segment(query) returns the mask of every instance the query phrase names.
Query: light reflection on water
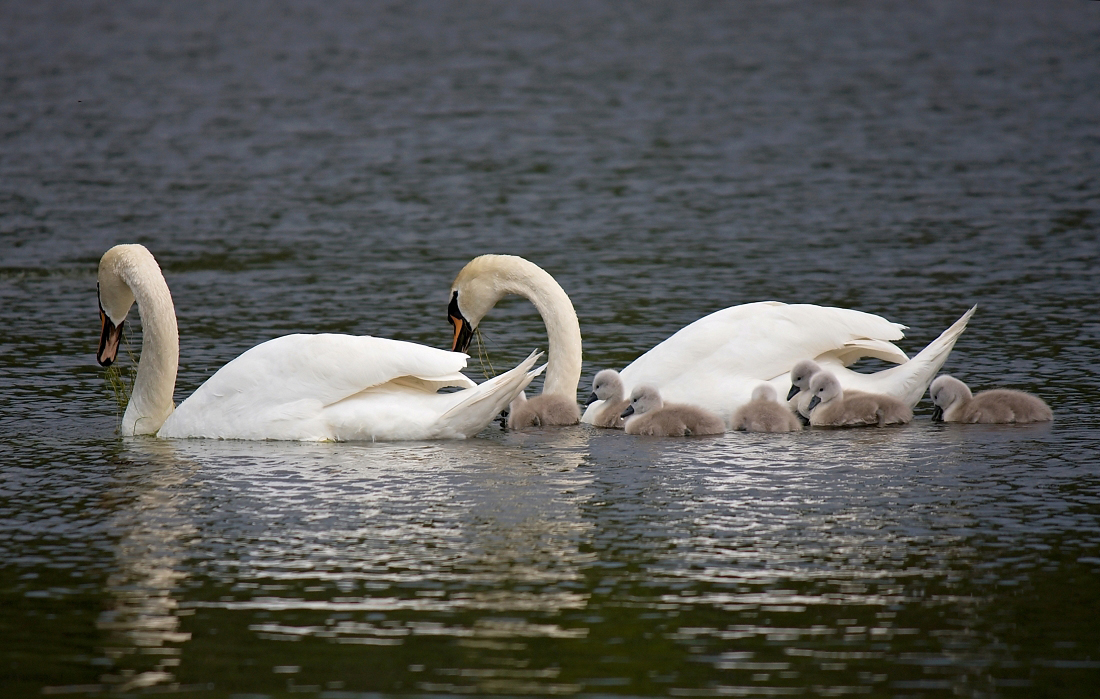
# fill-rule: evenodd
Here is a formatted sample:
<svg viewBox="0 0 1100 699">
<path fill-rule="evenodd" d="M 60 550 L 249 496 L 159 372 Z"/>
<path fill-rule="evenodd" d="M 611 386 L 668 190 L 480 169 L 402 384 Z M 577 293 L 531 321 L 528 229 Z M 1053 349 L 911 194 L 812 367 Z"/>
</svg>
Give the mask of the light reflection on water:
<svg viewBox="0 0 1100 699">
<path fill-rule="evenodd" d="M 295 682 L 332 681 L 333 673 L 310 663 L 312 655 L 388 649 L 404 662 L 395 685 L 431 692 L 570 694 L 605 686 L 662 687 L 675 696 L 730 695 L 766 681 L 772 687 L 872 688 L 890 678 L 893 689 L 954 689 L 1026 681 L 989 618 L 1044 564 L 1044 538 L 1094 523 L 1092 513 L 1072 511 L 1074 470 L 1000 464 L 996 473 L 957 459 L 960 430 L 922 423 L 907 428 L 785 435 L 776 439 L 740 434 L 691 440 L 638 439 L 585 427 L 518 435 L 491 434 L 470 442 L 354 445 L 125 440 L 114 474 L 129 506 L 113 514 L 115 571 L 105 581 L 108 608 L 99 617 L 104 655 L 124 670 L 99 678 L 119 690 L 179 682 L 199 688 L 186 665 L 190 654 L 204 654 L 212 630 L 251 638 L 250 645 L 291 643 Z M 1047 428 L 991 429 L 976 438 L 991 445 L 1051 437 Z M 750 683 L 698 687 L 692 664 Z M 639 677 L 633 658 L 654 643 L 665 649 Z M 245 654 L 279 659 L 287 653 L 257 646 Z M 624 662 L 632 669 L 622 676 L 606 671 Z"/>
</svg>

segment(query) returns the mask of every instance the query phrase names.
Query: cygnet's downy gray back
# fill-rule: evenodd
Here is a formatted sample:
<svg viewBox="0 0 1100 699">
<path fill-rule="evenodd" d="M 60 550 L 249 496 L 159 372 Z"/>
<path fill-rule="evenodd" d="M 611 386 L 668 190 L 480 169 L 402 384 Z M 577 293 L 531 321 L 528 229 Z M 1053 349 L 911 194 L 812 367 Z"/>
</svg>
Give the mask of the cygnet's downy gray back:
<svg viewBox="0 0 1100 699">
<path fill-rule="evenodd" d="M 1044 422 L 1053 420 L 1053 414 L 1049 406 L 1040 398 L 1028 393 L 1011 389 L 993 389 L 974 394 L 964 382 L 948 375 L 941 375 L 932 382 L 929 392 L 935 406 L 933 419 L 949 422 L 1000 424 Z"/>
<path fill-rule="evenodd" d="M 906 424 L 912 421 L 913 413 L 903 402 L 889 396 L 865 393 L 847 396 L 835 376 L 825 370 L 816 374 L 811 381 L 812 394 L 810 424 L 816 427 L 835 427 L 882 426 Z"/>
<path fill-rule="evenodd" d="M 753 390 L 752 400 L 735 411 L 731 420 L 731 429 L 754 432 L 777 432 L 798 431 L 802 429 L 801 423 L 788 407 L 778 402 L 778 394 L 770 384 L 762 383 Z"/>
<path fill-rule="evenodd" d="M 633 392 L 630 399 L 630 404 L 623 413 L 623 418 L 628 418 L 625 425 L 625 430 L 628 434 L 658 436 L 691 436 L 721 434 L 725 432 L 725 425 L 720 417 L 704 409 L 695 406 L 675 404 L 664 404 L 658 391 L 650 386 L 639 386 Z"/>
</svg>

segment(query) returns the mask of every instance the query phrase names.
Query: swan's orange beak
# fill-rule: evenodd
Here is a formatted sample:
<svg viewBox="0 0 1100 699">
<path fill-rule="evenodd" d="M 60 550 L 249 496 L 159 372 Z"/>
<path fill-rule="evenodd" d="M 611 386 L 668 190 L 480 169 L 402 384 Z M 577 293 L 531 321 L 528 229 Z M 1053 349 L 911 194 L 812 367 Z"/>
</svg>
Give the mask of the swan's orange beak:
<svg viewBox="0 0 1100 699">
<path fill-rule="evenodd" d="M 125 320 L 116 326 L 109 318 L 100 306 L 101 332 L 99 347 L 97 353 L 97 360 L 102 366 L 107 367 L 114 363 L 116 359 Z"/>
<path fill-rule="evenodd" d="M 462 317 L 448 316 L 449 322 L 453 325 L 454 331 L 453 342 L 451 351 L 458 352 L 465 352 L 469 347 L 472 337 L 472 331 L 469 324 Z"/>
<path fill-rule="evenodd" d="M 458 292 L 454 291 L 448 310 L 448 321 L 453 327 L 454 331 L 452 349 L 453 352 L 466 352 L 469 347 L 473 334 L 473 329 L 468 321 L 464 317 L 458 306 Z"/>
</svg>

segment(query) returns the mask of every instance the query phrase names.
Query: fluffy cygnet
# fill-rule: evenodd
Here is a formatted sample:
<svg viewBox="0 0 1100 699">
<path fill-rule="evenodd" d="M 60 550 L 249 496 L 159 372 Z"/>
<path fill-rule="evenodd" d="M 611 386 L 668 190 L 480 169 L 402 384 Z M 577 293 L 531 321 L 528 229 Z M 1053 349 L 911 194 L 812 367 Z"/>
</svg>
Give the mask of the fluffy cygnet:
<svg viewBox="0 0 1100 699">
<path fill-rule="evenodd" d="M 530 399 L 523 392 L 510 404 L 507 425 L 509 429 L 518 430 L 533 427 L 567 426 L 579 423 L 580 412 L 576 401 L 560 395 L 543 393 Z"/>
<path fill-rule="evenodd" d="M 599 427 L 623 429 L 624 421 L 621 415 L 630 404 L 629 398 L 624 397 L 623 385 L 617 371 L 608 369 L 598 372 L 595 376 L 592 383 L 592 392 L 585 404 L 587 406 L 598 400 L 603 400 L 604 403 L 595 414 L 592 424 Z"/>
<path fill-rule="evenodd" d="M 657 436 L 685 436 L 721 434 L 725 432 L 725 424 L 719 416 L 697 406 L 674 404 L 664 404 L 657 389 L 649 386 L 640 386 L 633 391 L 630 400 L 630 404 L 621 415 L 625 418 L 629 417 L 625 424 L 625 430 L 627 434 Z"/>
<path fill-rule="evenodd" d="M 763 383 L 756 387 L 752 394 L 752 400 L 738 409 L 733 415 L 731 421 L 731 429 L 755 432 L 775 432 L 798 431 L 802 429 L 801 421 L 785 406 L 778 402 L 778 396 L 771 384 Z"/>
<path fill-rule="evenodd" d="M 799 362 L 792 367 L 790 374 L 791 387 L 786 399 L 790 410 L 801 416 L 808 423 L 810 412 L 808 407 L 813 395 L 810 389 L 810 382 L 813 376 L 822 370 L 820 366 L 815 361 L 806 359 Z"/>
<path fill-rule="evenodd" d="M 1010 389 L 991 389 L 974 395 L 965 383 L 948 375 L 941 375 L 932 382 L 929 391 L 935 407 L 932 417 L 933 421 L 973 423 L 1025 423 L 1050 421 L 1053 417 L 1052 411 L 1042 399 L 1024 392 Z"/>
<path fill-rule="evenodd" d="M 881 426 L 910 423 L 913 416 L 912 411 L 902 402 L 889 396 L 865 393 L 846 395 L 836 377 L 826 371 L 820 371 L 811 379 L 810 388 L 813 395 L 810 404 L 810 424 L 814 426 L 829 427 Z"/>
</svg>

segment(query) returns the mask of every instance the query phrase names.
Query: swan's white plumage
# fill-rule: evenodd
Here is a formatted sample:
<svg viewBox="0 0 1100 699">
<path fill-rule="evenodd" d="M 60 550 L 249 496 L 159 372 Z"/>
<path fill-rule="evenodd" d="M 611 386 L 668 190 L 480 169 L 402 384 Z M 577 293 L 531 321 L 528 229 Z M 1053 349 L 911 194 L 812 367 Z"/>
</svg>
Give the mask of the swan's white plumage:
<svg viewBox="0 0 1100 699">
<path fill-rule="evenodd" d="M 165 332 L 146 333 L 134 394 L 123 422 L 124 433 L 179 437 L 306 440 L 402 440 L 470 437 L 482 429 L 545 368 L 532 369 L 540 353 L 533 353 L 516 368 L 479 385 L 462 374 L 468 355 L 385 338 L 331 334 L 283 336 L 258 345 L 223 366 L 173 412 L 169 406 L 176 371 L 158 371 L 142 383 L 143 367 L 165 364 L 164 357 L 178 357 L 178 338 Z M 104 257 L 100 271 L 101 303 L 110 318 L 119 324 L 135 299 L 147 329 L 170 315 L 175 329 L 174 312 L 163 276 L 153 257 L 140 245 L 114 247 Z M 168 395 L 168 411 L 144 412 L 144 406 L 161 404 Z M 436 393 L 445 386 L 463 389 L 452 393 Z M 117 291 L 119 280 L 133 295 Z"/>
<path fill-rule="evenodd" d="M 668 401 L 701 406 L 729 420 L 734 410 L 750 401 L 752 390 L 761 381 L 769 381 L 781 396 L 790 388 L 789 371 L 799 360 L 811 358 L 835 373 L 844 388 L 891 395 L 914 406 L 946 358 L 974 310 L 969 311 L 911 361 L 892 342 L 902 337 L 903 326 L 865 312 L 813 305 L 760 302 L 725 308 L 690 324 L 648 351 L 619 373 L 627 392 L 642 383 L 656 386 Z M 843 367 L 865 355 L 901 364 L 873 374 L 860 374 Z M 600 403 L 592 403 L 582 420 L 589 421 Z"/>
<path fill-rule="evenodd" d="M 478 403 L 470 400 L 475 394 L 484 401 L 511 382 L 507 373 L 479 387 L 458 371 L 466 365 L 467 356 L 412 343 L 374 337 L 331 334 L 299 335 L 280 337 L 258 345 L 225 365 L 174 411 L 157 434 L 161 436 L 254 439 L 331 440 L 388 440 L 468 437 L 488 424 L 503 406 L 494 400 L 472 423 L 463 417 L 460 408 L 475 409 Z M 468 390 L 451 393 L 436 393 L 443 387 L 460 387 Z M 526 373 L 537 357 L 531 356 L 517 374 Z"/>
</svg>

